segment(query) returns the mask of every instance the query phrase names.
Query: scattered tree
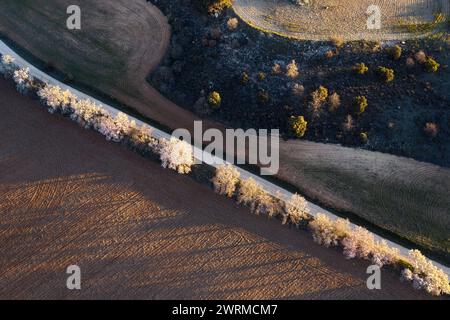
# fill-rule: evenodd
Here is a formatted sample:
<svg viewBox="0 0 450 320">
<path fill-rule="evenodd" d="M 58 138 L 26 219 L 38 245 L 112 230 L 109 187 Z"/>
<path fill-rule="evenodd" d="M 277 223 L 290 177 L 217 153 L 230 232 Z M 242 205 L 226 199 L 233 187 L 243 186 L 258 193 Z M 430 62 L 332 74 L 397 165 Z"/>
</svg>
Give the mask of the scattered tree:
<svg viewBox="0 0 450 320">
<path fill-rule="evenodd" d="M 219 93 L 215 91 L 214 91 L 210 93 L 207 100 L 208 104 L 214 109 L 218 109 L 220 107 L 222 99 Z"/>
<path fill-rule="evenodd" d="M 292 116 L 289 120 L 290 127 L 293 132 L 297 138 L 301 138 L 305 135 L 307 128 L 308 123 L 304 118 L 304 116 Z"/>
<path fill-rule="evenodd" d="M 364 96 L 357 96 L 355 99 L 355 104 L 354 102 L 355 109 L 355 113 L 359 115 L 365 112 L 366 108 L 367 108 L 368 104 L 367 98 Z"/>
<path fill-rule="evenodd" d="M 178 139 L 172 136 L 170 140 L 165 139 L 161 139 L 159 153 L 160 151 L 160 159 L 164 168 L 169 168 L 174 170 L 181 174 L 186 174 L 191 171 L 191 167 L 194 163 L 193 153 L 192 146 L 188 143 L 184 141 Z"/>
<path fill-rule="evenodd" d="M 364 64 L 366 63 L 356 63 L 353 68 L 354 72 L 360 75 L 363 75 L 368 72 L 369 68 Z"/>
<path fill-rule="evenodd" d="M 219 194 L 224 195 L 228 197 L 232 197 L 236 191 L 237 185 L 239 182 L 240 174 L 238 170 L 231 165 L 223 165 L 216 168 L 216 173 L 212 181 L 214 186 L 215 191 Z"/>
<path fill-rule="evenodd" d="M 378 70 L 378 72 L 382 80 L 386 83 L 393 81 L 395 77 L 395 73 L 393 69 L 388 68 L 384 67 L 379 67 Z"/>
</svg>

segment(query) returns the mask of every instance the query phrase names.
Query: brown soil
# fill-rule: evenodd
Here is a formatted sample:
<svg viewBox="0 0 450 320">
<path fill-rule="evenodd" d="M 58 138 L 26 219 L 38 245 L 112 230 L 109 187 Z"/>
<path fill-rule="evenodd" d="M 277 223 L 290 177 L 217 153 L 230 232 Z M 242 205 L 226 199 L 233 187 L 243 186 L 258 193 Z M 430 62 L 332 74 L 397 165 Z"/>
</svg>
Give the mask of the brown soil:
<svg viewBox="0 0 450 320">
<path fill-rule="evenodd" d="M 49 114 L 35 102 L 16 93 L 10 84 L 0 80 L 0 129 L 2 136 L 0 143 L 0 279 L 0 298 L 46 298 L 142 298 L 146 299 L 179 298 L 277 298 L 402 299 L 406 298 L 421 299 L 428 296 L 398 281 L 398 275 L 387 270 L 382 273 L 382 291 L 368 291 L 365 285 L 365 262 L 345 260 L 341 253 L 315 245 L 309 235 L 254 215 L 189 178 L 161 168 L 157 163 L 141 157 L 122 147 L 105 141 L 99 134 L 82 129 L 67 119 Z M 82 291 L 70 291 L 65 288 L 65 268 L 72 264 L 80 265 L 82 272 Z"/>
</svg>

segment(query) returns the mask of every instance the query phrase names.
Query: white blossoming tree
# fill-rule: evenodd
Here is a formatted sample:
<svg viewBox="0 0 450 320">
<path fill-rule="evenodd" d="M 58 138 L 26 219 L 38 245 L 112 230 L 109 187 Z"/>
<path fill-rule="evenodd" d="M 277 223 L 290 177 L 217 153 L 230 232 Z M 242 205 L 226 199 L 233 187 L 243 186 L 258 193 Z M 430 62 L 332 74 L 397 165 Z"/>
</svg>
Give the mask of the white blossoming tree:
<svg viewBox="0 0 450 320">
<path fill-rule="evenodd" d="M 257 210 L 258 202 L 260 195 L 265 192 L 260 185 L 252 178 L 248 178 L 240 182 L 240 186 L 238 192 L 237 199 L 239 204 L 243 204 L 249 206 L 252 212 L 254 212 Z"/>
<path fill-rule="evenodd" d="M 215 176 L 212 180 L 214 187 L 215 191 L 220 194 L 228 197 L 232 197 L 236 191 L 237 185 L 239 182 L 240 174 L 238 170 L 231 165 L 222 165 L 217 168 Z"/>
<path fill-rule="evenodd" d="M 450 294 L 450 286 L 447 274 L 442 270 L 433 265 L 433 263 L 423 256 L 419 250 L 409 250 L 409 256 L 410 262 L 412 266 L 412 270 L 404 269 L 402 273 L 402 279 L 404 280 L 411 281 L 416 289 L 424 289 L 430 294 L 438 296 L 444 294 Z"/>
<path fill-rule="evenodd" d="M 15 67 L 13 63 L 16 60 L 10 55 L 2 55 L 2 57 L 0 63 L 0 73 L 4 75 L 4 77 L 9 78 L 13 73 Z"/>
<path fill-rule="evenodd" d="M 350 227 L 348 221 L 343 219 L 338 219 L 335 221 L 331 220 L 326 214 L 318 213 L 314 219 L 309 223 L 309 227 L 312 231 L 314 240 L 318 243 L 327 247 L 335 246 L 339 245 L 341 240 L 350 232 Z"/>
<path fill-rule="evenodd" d="M 38 95 L 42 101 L 48 108 L 49 112 L 53 113 L 59 110 L 63 113 L 68 113 L 72 111 L 71 105 L 76 102 L 77 98 L 71 91 L 67 90 L 63 91 L 59 86 L 46 85 L 37 92 Z"/>
<path fill-rule="evenodd" d="M 29 87 L 31 80 L 31 78 L 28 67 L 24 68 L 22 68 L 15 71 L 14 70 L 13 77 L 15 84 L 16 82 L 16 87 L 19 92 L 23 94 L 25 94 L 27 91 Z"/>
<path fill-rule="evenodd" d="M 285 213 L 283 219 L 283 225 L 290 221 L 293 224 L 297 226 L 304 220 L 308 219 L 310 215 L 310 211 L 304 198 L 297 194 L 293 194 L 291 198 L 286 202 L 285 207 Z"/>
<path fill-rule="evenodd" d="M 193 150 L 192 146 L 188 143 L 184 141 L 178 139 L 172 136 L 170 140 L 164 139 L 160 141 L 159 147 L 160 159 L 164 168 L 169 168 L 174 170 L 181 174 L 186 174 L 190 172 L 191 168 L 194 163 Z"/>
<path fill-rule="evenodd" d="M 100 129 L 100 125 L 107 125 L 107 121 L 111 118 L 109 114 L 100 106 L 88 99 L 84 99 L 82 100 L 78 100 L 72 104 L 73 112 L 70 116 L 72 120 L 77 121 L 81 125 L 86 128 L 93 128 L 103 133 Z"/>
</svg>

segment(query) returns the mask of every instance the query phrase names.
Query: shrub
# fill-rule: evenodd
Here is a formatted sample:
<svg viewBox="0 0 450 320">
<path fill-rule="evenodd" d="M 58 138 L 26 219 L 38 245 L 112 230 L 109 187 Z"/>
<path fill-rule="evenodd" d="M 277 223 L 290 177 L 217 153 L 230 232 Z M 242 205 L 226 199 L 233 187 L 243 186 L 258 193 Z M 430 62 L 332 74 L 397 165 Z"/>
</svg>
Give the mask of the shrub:
<svg viewBox="0 0 450 320">
<path fill-rule="evenodd" d="M 400 256 L 399 251 L 397 248 L 390 247 L 385 240 L 380 240 L 382 241 L 377 242 L 373 250 L 371 259 L 372 263 L 379 265 L 377 266 L 391 265 L 396 264 L 400 260 Z"/>
<path fill-rule="evenodd" d="M 327 247 L 339 245 L 341 240 L 346 236 L 349 231 L 349 223 L 347 220 L 339 219 L 332 221 L 329 217 L 319 212 L 309 224 L 309 228 L 310 228 L 313 234 L 314 241 L 318 243 Z"/>
<path fill-rule="evenodd" d="M 37 91 L 37 94 L 43 103 L 47 106 L 50 113 L 53 113 L 57 111 L 61 111 L 63 113 L 68 113 L 72 111 L 72 104 L 76 102 L 77 97 L 68 90 L 62 91 L 60 87 L 51 85 L 47 85 Z"/>
<path fill-rule="evenodd" d="M 258 101 L 263 104 L 265 104 L 269 102 L 269 94 L 266 90 L 262 89 L 260 89 L 257 94 Z"/>
<path fill-rule="evenodd" d="M 332 44 L 337 48 L 339 49 L 340 48 L 344 45 L 344 39 L 340 36 L 336 36 L 331 39 Z"/>
<path fill-rule="evenodd" d="M 257 79 L 261 81 L 265 80 L 266 76 L 267 75 L 263 72 L 259 72 L 257 76 L 259 78 Z"/>
<path fill-rule="evenodd" d="M 304 220 L 310 219 L 310 211 L 304 198 L 297 194 L 293 194 L 289 201 L 285 205 L 285 213 L 283 219 L 283 224 L 286 224 L 289 220 L 293 224 L 297 226 Z"/>
<path fill-rule="evenodd" d="M 313 102 L 322 103 L 326 101 L 328 97 L 328 89 L 322 86 L 320 86 L 317 90 L 312 93 L 312 98 Z"/>
<path fill-rule="evenodd" d="M 257 204 L 256 210 L 254 210 L 254 213 L 259 215 L 260 214 L 264 214 L 271 218 L 276 216 L 282 212 L 282 207 L 280 201 L 272 196 L 268 193 L 264 191 L 258 195 Z"/>
<path fill-rule="evenodd" d="M 359 115 L 365 112 L 366 108 L 367 108 L 368 104 L 367 98 L 364 96 L 357 96 L 355 99 L 354 105 L 355 107 L 355 113 Z"/>
<path fill-rule="evenodd" d="M 292 94 L 295 95 L 300 96 L 298 95 L 303 95 L 305 89 L 304 86 L 298 83 L 294 83 L 292 87 Z"/>
<path fill-rule="evenodd" d="M 26 93 L 30 85 L 31 79 L 28 66 L 27 68 L 22 68 L 14 71 L 13 76 L 14 82 L 16 83 L 16 87 L 18 91 L 22 93 Z"/>
<path fill-rule="evenodd" d="M 410 57 L 406 59 L 406 66 L 409 68 L 415 67 L 413 66 L 417 63 L 415 63 L 413 58 Z"/>
<path fill-rule="evenodd" d="M 278 200 L 275 199 L 270 195 L 252 178 L 248 178 L 248 179 L 241 181 L 237 196 L 238 203 L 246 205 L 250 207 L 251 212 L 258 214 L 267 214 L 270 218 L 281 212 L 281 206 Z"/>
<path fill-rule="evenodd" d="M 10 77 L 12 73 L 14 68 L 14 64 L 12 63 L 16 60 L 10 55 L 2 55 L 2 58 L 0 64 L 0 73 L 4 75 L 6 77 Z"/>
<path fill-rule="evenodd" d="M 414 57 L 416 61 L 420 64 L 424 64 L 426 62 L 427 56 L 424 51 L 421 50 L 416 53 L 415 53 Z"/>
<path fill-rule="evenodd" d="M 326 50 L 325 57 L 328 59 L 330 59 L 334 57 L 337 53 L 336 53 L 332 50 L 328 50 L 327 52 Z"/>
<path fill-rule="evenodd" d="M 239 171 L 231 165 L 222 165 L 217 168 L 215 176 L 212 180 L 214 187 L 215 191 L 219 194 L 224 195 L 228 197 L 232 197 L 236 190 L 237 185 L 239 181 L 240 175 Z"/>
<path fill-rule="evenodd" d="M 304 116 L 292 116 L 289 120 L 289 124 L 291 129 L 297 138 L 302 138 L 305 134 L 307 129 L 307 125 L 308 123 L 304 118 Z"/>
<path fill-rule="evenodd" d="M 404 269 L 402 273 L 402 279 L 404 280 L 411 281 L 416 289 L 425 289 L 429 293 L 436 296 L 443 294 L 450 294 L 450 286 L 447 274 L 442 270 L 437 267 L 417 250 L 409 250 L 409 259 L 412 266 L 412 270 L 408 269 Z"/>
<path fill-rule="evenodd" d="M 406 66 L 410 68 L 413 67 L 414 67 L 415 63 L 414 59 L 410 57 L 409 56 L 406 60 Z"/>
<path fill-rule="evenodd" d="M 299 73 L 297 64 L 295 60 L 292 60 L 286 67 L 286 76 L 291 77 L 289 78 L 294 78 L 298 77 Z"/>
<path fill-rule="evenodd" d="M 272 73 L 275 74 L 280 74 L 281 72 L 281 66 L 277 63 L 275 63 L 272 67 Z"/>
<path fill-rule="evenodd" d="M 309 105 L 310 110 L 313 117 L 318 117 L 321 111 L 321 107 L 323 103 L 327 100 L 328 96 L 328 89 L 322 86 L 320 86 L 316 91 L 312 92 L 311 97 L 311 101 Z"/>
<path fill-rule="evenodd" d="M 365 229 L 361 227 L 356 227 L 355 229 L 348 232 L 346 236 L 342 239 L 342 243 L 344 250 L 344 255 L 348 258 L 355 258 L 355 257 L 367 259 L 372 251 L 375 245 L 375 241 L 373 235 Z"/>
<path fill-rule="evenodd" d="M 388 53 L 392 59 L 397 60 L 399 60 L 401 58 L 402 52 L 402 48 L 398 45 L 396 45 L 388 49 Z"/>
<path fill-rule="evenodd" d="M 241 83 L 244 84 L 248 83 L 249 79 L 249 77 L 247 73 L 245 72 L 244 71 L 241 75 Z"/>
<path fill-rule="evenodd" d="M 328 97 L 329 111 L 332 112 L 336 111 L 340 106 L 341 104 L 341 100 L 339 95 L 335 92 Z"/>
<path fill-rule="evenodd" d="M 382 80 L 387 83 L 393 81 L 395 77 L 395 73 L 393 69 L 388 68 L 384 67 L 379 67 L 378 70 L 378 72 Z"/>
<path fill-rule="evenodd" d="M 352 131 L 354 127 L 354 123 L 353 118 L 351 115 L 347 115 L 343 124 L 342 123 L 342 127 L 343 131 L 348 132 Z"/>
<path fill-rule="evenodd" d="M 71 119 L 77 122 L 85 128 L 93 128 L 101 132 L 99 126 L 101 122 L 103 126 L 109 126 L 109 121 L 113 121 L 110 116 L 102 107 L 97 105 L 89 99 L 82 100 L 78 100 L 72 103 L 73 113 L 70 115 Z"/>
<path fill-rule="evenodd" d="M 259 202 L 261 194 L 265 192 L 260 185 L 252 178 L 247 178 L 249 179 L 241 180 L 239 188 L 237 198 L 239 204 L 243 204 L 249 206 L 252 212 L 257 212 Z"/>
<path fill-rule="evenodd" d="M 221 12 L 222 10 L 226 8 L 231 7 L 233 1 L 229 0 L 192 0 L 193 4 L 202 12 L 215 13 Z"/>
<path fill-rule="evenodd" d="M 425 134 L 428 136 L 433 138 L 436 137 L 439 131 L 439 129 L 436 123 L 431 122 L 427 122 L 425 125 L 424 130 Z"/>
<path fill-rule="evenodd" d="M 156 141 L 157 140 L 152 137 L 152 132 L 151 128 L 147 125 L 145 124 L 141 124 L 143 125 L 139 128 L 132 128 L 130 131 L 129 136 L 129 140 L 134 148 L 138 151 L 148 151 L 148 147 L 149 148 L 154 151 L 154 146 L 156 145 Z"/>
<path fill-rule="evenodd" d="M 353 68 L 352 68 L 354 72 L 360 75 L 363 75 L 368 72 L 369 68 L 364 64 L 366 63 L 356 63 Z"/>
<path fill-rule="evenodd" d="M 229 30 L 233 30 L 237 29 L 238 25 L 238 19 L 236 18 L 230 18 L 227 22 L 227 26 Z"/>
<path fill-rule="evenodd" d="M 214 109 L 216 109 L 220 107 L 222 99 L 219 93 L 215 91 L 214 91 L 210 93 L 207 99 L 208 104 Z"/>
<path fill-rule="evenodd" d="M 193 153 L 192 146 L 188 143 L 184 141 L 178 139 L 174 137 L 171 137 L 170 140 L 162 139 L 159 146 L 160 159 L 164 168 L 169 168 L 174 170 L 181 174 L 186 174 L 191 171 L 191 167 L 194 163 Z"/>
<path fill-rule="evenodd" d="M 440 65 L 436 60 L 431 57 L 427 57 L 425 63 L 425 67 L 428 72 L 437 72 L 439 69 Z"/>
<path fill-rule="evenodd" d="M 368 140 L 368 136 L 367 132 L 361 132 L 359 136 L 362 143 L 366 143 Z"/>
</svg>

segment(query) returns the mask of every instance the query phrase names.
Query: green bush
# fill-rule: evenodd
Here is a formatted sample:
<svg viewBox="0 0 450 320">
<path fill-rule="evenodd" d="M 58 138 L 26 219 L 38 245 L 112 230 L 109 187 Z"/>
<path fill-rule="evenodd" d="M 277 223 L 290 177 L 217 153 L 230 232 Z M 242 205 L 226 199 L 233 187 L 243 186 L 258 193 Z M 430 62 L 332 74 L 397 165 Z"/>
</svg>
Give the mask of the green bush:
<svg viewBox="0 0 450 320">
<path fill-rule="evenodd" d="M 259 103 L 266 104 L 268 101 L 269 103 L 269 94 L 266 90 L 262 89 L 260 90 L 259 90 L 257 95 Z"/>
<path fill-rule="evenodd" d="M 356 63 L 353 68 L 353 71 L 360 75 L 363 75 L 368 72 L 369 68 L 364 64 L 366 63 Z"/>
<path fill-rule="evenodd" d="M 212 13 L 219 12 L 226 8 L 231 7 L 232 3 L 232 0 L 192 0 L 193 3 L 200 11 L 205 12 Z"/>
<path fill-rule="evenodd" d="M 295 135 L 296 137 L 301 138 L 305 135 L 307 129 L 307 125 L 308 123 L 304 118 L 304 116 L 292 116 L 289 120 L 289 124 L 291 129 Z"/>
<path fill-rule="evenodd" d="M 440 65 L 436 60 L 431 57 L 427 57 L 425 63 L 425 67 L 428 72 L 437 72 L 439 69 Z"/>
<path fill-rule="evenodd" d="M 354 103 L 355 109 L 355 113 L 359 115 L 365 112 L 366 108 L 367 108 L 368 104 L 367 98 L 364 96 L 357 96 L 355 99 L 355 105 Z"/>
<path fill-rule="evenodd" d="M 215 91 L 214 91 L 210 93 L 207 100 L 208 104 L 214 109 L 216 109 L 220 107 L 221 103 L 221 97 L 219 93 Z"/>
<path fill-rule="evenodd" d="M 243 72 L 241 76 L 241 83 L 244 84 L 248 83 L 249 79 L 249 75 L 245 72 Z"/>
<path fill-rule="evenodd" d="M 265 80 L 266 76 L 267 75 L 263 72 L 259 72 L 258 75 L 258 80 L 262 81 Z"/>
<path fill-rule="evenodd" d="M 393 81 L 395 78 L 395 74 L 394 70 L 389 68 L 383 67 L 379 67 L 378 70 L 378 72 L 382 80 L 387 83 Z"/>
<path fill-rule="evenodd" d="M 402 52 L 402 48 L 398 45 L 396 45 L 388 49 L 388 52 L 392 59 L 397 60 L 399 60 L 401 58 Z"/>
<path fill-rule="evenodd" d="M 403 259 L 399 259 L 396 264 L 396 266 L 402 270 L 404 269 L 408 269 L 412 271 L 414 271 L 414 268 L 411 263 Z"/>
<path fill-rule="evenodd" d="M 360 135 L 360 139 L 362 143 L 366 143 L 368 140 L 368 134 L 365 132 L 361 132 Z"/>
</svg>

